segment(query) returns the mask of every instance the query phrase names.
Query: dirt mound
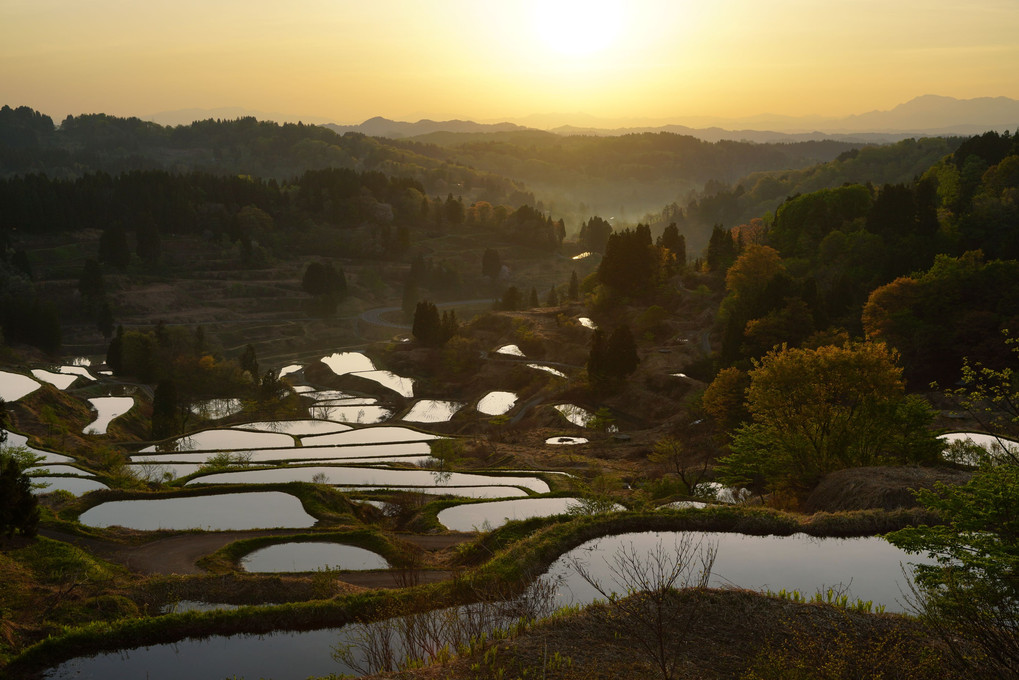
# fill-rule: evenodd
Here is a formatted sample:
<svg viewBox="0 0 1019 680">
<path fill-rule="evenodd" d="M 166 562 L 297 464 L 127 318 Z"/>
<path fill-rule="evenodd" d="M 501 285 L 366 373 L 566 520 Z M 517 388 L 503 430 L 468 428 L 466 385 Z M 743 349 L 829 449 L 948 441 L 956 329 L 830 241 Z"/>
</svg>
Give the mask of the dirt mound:
<svg viewBox="0 0 1019 680">
<path fill-rule="evenodd" d="M 806 499 L 803 509 L 809 513 L 824 511 L 829 512 L 869 509 L 890 509 L 918 507 L 913 491 L 919 489 L 931 489 L 938 480 L 947 484 L 962 484 L 969 480 L 972 473 L 944 468 L 898 467 L 868 467 L 847 469 L 829 473 Z"/>
</svg>

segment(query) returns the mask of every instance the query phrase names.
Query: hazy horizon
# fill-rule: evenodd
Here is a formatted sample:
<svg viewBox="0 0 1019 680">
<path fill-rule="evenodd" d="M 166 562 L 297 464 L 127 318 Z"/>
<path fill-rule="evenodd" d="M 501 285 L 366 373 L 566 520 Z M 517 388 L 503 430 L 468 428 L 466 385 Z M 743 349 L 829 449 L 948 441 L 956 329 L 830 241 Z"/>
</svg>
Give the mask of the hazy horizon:
<svg viewBox="0 0 1019 680">
<path fill-rule="evenodd" d="M 745 118 L 759 115 L 837 117 L 890 109 L 919 95 L 935 94 L 963 99 L 1001 96 L 1019 98 L 1019 3 L 997 0 L 879 3 L 875 0 L 828 3 L 781 0 L 766 5 L 743 0 L 706 4 L 681 1 L 552 0 L 491 4 L 449 0 L 438 7 L 405 0 L 362 3 L 313 0 L 285 5 L 256 1 L 129 3 L 119 0 L 7 0 L 0 9 L 0 74 L 7 103 L 32 107 L 60 120 L 67 115 L 95 112 L 142 117 L 165 111 L 235 107 L 348 124 L 379 116 L 399 120 L 522 120 L 548 112 L 577 112 L 600 119 L 675 122 Z"/>
</svg>

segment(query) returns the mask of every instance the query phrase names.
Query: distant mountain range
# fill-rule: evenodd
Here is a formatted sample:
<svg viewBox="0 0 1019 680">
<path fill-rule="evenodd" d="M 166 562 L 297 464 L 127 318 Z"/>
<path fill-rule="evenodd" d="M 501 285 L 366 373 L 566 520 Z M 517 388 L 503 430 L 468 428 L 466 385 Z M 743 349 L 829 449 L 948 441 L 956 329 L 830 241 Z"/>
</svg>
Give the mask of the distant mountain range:
<svg viewBox="0 0 1019 680">
<path fill-rule="evenodd" d="M 1004 97 L 964 99 L 925 94 L 885 111 L 874 111 L 842 117 L 796 117 L 766 114 L 743 118 L 724 119 L 704 117 L 688 118 L 683 125 L 663 121 L 598 119 L 584 114 L 551 114 L 530 116 L 517 122 L 480 122 L 461 120 L 404 122 L 376 116 L 357 125 L 340 125 L 318 117 L 271 114 L 234 107 L 215 109 L 189 109 L 153 114 L 144 118 L 165 125 L 187 124 L 194 120 L 213 118 L 231 119 L 246 116 L 267 120 L 319 124 L 340 134 L 355 132 L 370 136 L 397 139 L 431 136 L 427 141 L 440 142 L 435 133 L 448 133 L 440 138 L 451 143 L 450 135 L 519 132 L 530 130 L 543 130 L 562 135 L 616 136 L 635 133 L 666 132 L 693 136 L 711 142 L 727 139 L 759 142 L 791 142 L 830 139 L 863 143 L 888 143 L 915 136 L 970 135 L 990 130 L 1019 130 L 1019 100 Z"/>
</svg>

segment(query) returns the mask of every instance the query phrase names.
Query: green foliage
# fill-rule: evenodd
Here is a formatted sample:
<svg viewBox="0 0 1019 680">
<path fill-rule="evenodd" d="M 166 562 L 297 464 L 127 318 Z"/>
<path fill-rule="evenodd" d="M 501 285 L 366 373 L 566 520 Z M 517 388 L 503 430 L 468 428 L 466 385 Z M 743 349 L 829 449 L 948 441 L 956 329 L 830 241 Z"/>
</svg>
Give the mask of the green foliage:
<svg viewBox="0 0 1019 680">
<path fill-rule="evenodd" d="M 11 451 L 0 446 L 0 533 L 9 539 L 15 534 L 33 538 L 36 534 L 40 516 L 37 499 L 32 492 L 31 482 L 23 464 L 27 461 L 15 451 Z"/>
<path fill-rule="evenodd" d="M 936 560 L 936 565 L 915 565 L 915 605 L 924 620 L 951 647 L 957 661 L 990 677 L 1019 677 L 1019 494 L 1019 457 L 1013 449 L 1003 448 L 1000 454 L 986 458 L 982 466 L 970 481 L 960 486 L 939 485 L 917 494 L 923 506 L 939 515 L 944 524 L 906 528 L 887 535 L 889 541 L 908 552 L 923 554 Z M 969 382 L 954 395 L 994 433 L 1014 433 L 1019 423 L 1019 392 L 1012 369 L 973 368 L 967 363 L 964 372 Z M 959 637 L 973 645 L 973 649 L 957 643 Z M 1019 345 L 1009 337 L 1013 350 L 1019 355 Z"/>
<path fill-rule="evenodd" d="M 905 398 L 900 370 L 895 365 L 895 356 L 883 344 L 861 343 L 842 347 L 826 346 L 815 349 L 778 349 L 767 354 L 750 373 L 746 404 L 753 421 L 735 431 L 730 446 L 732 454 L 721 460 L 719 480 L 733 486 L 755 485 L 773 490 L 787 490 L 796 494 L 812 487 L 827 472 L 843 468 L 888 463 L 929 463 L 940 454 L 940 443 L 928 429 L 935 413 L 919 398 Z"/>
<path fill-rule="evenodd" d="M 939 255 L 929 270 L 893 281 L 873 291 L 863 308 L 863 324 L 868 337 L 885 341 L 902 352 L 906 373 L 912 383 L 924 386 L 934 380 L 949 384 L 959 379 L 959 365 L 965 355 L 971 363 L 997 369 L 1009 364 L 1010 349 L 1002 339 L 1002 332 L 1019 319 L 1019 262 L 1012 260 L 993 260 L 986 263 L 981 252 L 967 252 L 959 258 Z"/>
</svg>

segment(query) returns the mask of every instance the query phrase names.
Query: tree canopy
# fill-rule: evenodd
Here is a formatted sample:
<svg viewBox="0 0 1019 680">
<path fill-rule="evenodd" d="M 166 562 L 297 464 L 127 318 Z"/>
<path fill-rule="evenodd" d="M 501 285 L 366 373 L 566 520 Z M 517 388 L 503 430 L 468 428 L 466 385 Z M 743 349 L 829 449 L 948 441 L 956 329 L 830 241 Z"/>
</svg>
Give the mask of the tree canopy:
<svg viewBox="0 0 1019 680">
<path fill-rule="evenodd" d="M 746 404 L 752 420 L 734 432 L 730 446 L 733 453 L 721 461 L 721 477 L 733 485 L 755 484 L 759 489 L 780 490 L 796 494 L 812 487 L 826 472 L 855 466 L 930 462 L 938 456 L 941 445 L 928 429 L 934 411 L 919 397 L 905 396 L 901 370 L 895 365 L 896 355 L 881 343 L 852 343 L 842 346 L 825 346 L 814 349 L 777 348 L 763 357 L 749 373 Z"/>
</svg>

